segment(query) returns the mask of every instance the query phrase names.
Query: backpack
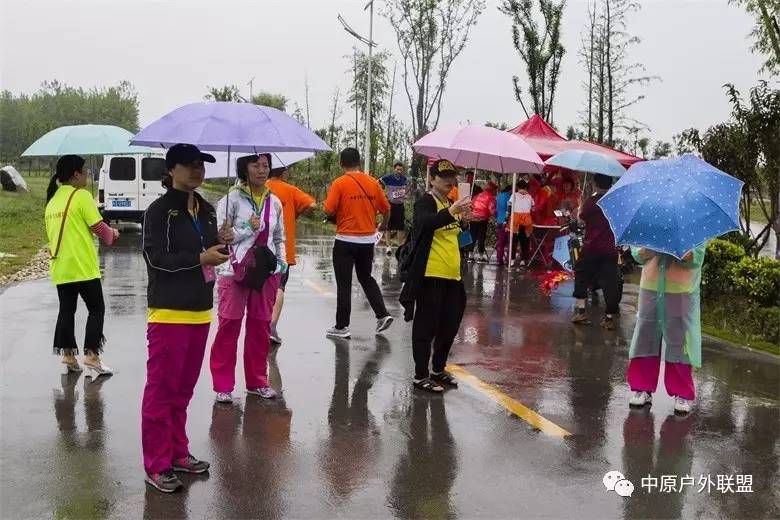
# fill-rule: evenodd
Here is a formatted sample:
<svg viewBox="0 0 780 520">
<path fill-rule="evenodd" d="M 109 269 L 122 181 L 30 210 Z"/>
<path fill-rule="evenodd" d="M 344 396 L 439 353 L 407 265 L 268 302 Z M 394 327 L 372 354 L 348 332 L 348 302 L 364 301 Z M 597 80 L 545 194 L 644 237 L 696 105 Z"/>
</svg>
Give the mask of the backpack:
<svg viewBox="0 0 780 520">
<path fill-rule="evenodd" d="M 407 220 L 406 224 L 405 241 L 396 249 L 395 256 L 398 262 L 398 274 L 401 282 L 405 283 L 407 281 L 413 258 L 414 258 L 416 245 L 413 241 L 414 230 L 411 222 Z"/>
</svg>

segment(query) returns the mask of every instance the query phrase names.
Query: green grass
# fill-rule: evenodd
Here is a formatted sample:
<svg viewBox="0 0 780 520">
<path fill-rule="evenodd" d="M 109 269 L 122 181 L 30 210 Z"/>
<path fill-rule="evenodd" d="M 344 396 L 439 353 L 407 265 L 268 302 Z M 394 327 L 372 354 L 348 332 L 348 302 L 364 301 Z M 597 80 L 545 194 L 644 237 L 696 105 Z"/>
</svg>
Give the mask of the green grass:
<svg viewBox="0 0 780 520">
<path fill-rule="evenodd" d="M 18 255 L 14 258 L 5 257 L 0 259 L 0 276 L 11 274 L 21 269 L 40 249 L 46 242 L 43 213 L 45 205 L 46 190 L 49 180 L 45 177 L 25 177 L 30 193 L 0 191 L 0 252 Z"/>
<path fill-rule="evenodd" d="M 780 345 L 775 344 L 768 342 L 744 337 L 732 331 L 724 330 L 714 326 L 709 325 L 702 323 L 702 330 L 703 333 L 739 346 L 746 347 L 751 349 L 758 350 L 776 355 L 780 355 Z"/>
<path fill-rule="evenodd" d="M 44 213 L 46 194 L 49 178 L 42 176 L 24 176 L 30 192 L 7 192 L 0 190 L 0 252 L 17 255 L 13 258 L 7 257 L 0 258 L 0 276 L 10 275 L 18 271 L 26 265 L 30 260 L 46 243 L 44 220 Z"/>
</svg>

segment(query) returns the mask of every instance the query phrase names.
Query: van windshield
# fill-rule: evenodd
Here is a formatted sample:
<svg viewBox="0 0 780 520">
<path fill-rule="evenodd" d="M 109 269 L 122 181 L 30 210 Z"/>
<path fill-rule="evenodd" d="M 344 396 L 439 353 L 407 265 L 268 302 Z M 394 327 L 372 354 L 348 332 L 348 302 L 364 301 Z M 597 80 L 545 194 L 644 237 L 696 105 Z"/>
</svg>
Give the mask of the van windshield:
<svg viewBox="0 0 780 520">
<path fill-rule="evenodd" d="M 141 173 L 143 181 L 161 181 L 165 170 L 165 160 L 161 158 L 142 158 L 142 171 Z"/>
<path fill-rule="evenodd" d="M 135 159 L 131 157 L 115 157 L 111 159 L 109 173 L 109 179 L 116 181 L 132 181 L 136 179 L 135 166 Z"/>
</svg>

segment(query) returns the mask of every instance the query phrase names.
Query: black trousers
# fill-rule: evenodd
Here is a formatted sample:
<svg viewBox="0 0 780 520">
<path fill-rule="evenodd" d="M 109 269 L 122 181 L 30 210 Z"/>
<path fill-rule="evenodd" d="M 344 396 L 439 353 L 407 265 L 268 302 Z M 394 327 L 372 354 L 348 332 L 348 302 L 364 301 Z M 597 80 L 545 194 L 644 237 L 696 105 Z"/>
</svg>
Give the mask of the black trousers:
<svg viewBox="0 0 780 520">
<path fill-rule="evenodd" d="M 530 238 L 526 234 L 525 230 L 521 228 L 519 233 L 515 234 L 513 240 L 513 245 L 512 258 L 514 259 L 516 255 L 517 246 L 520 245 L 521 251 L 521 260 L 527 261 L 530 260 L 530 250 L 529 252 Z"/>
<path fill-rule="evenodd" d="M 64 349 L 69 349 L 78 354 L 78 349 L 75 336 L 75 314 L 77 307 L 77 299 L 79 295 L 86 305 L 89 313 L 86 325 L 84 344 L 84 353 L 89 352 L 97 354 L 101 352 L 105 339 L 103 333 L 105 306 L 100 278 L 87 281 L 70 283 L 57 285 L 59 301 L 59 312 L 55 329 L 53 349 L 55 354 L 62 354 Z"/>
<path fill-rule="evenodd" d="M 487 235 L 488 220 L 483 221 L 474 221 L 469 224 L 469 228 L 473 238 L 476 250 L 481 254 L 485 254 L 485 243 Z"/>
<path fill-rule="evenodd" d="M 578 299 L 587 299 L 589 289 L 597 283 L 603 291 L 606 307 L 605 314 L 617 315 L 619 311 L 618 264 L 616 256 L 595 256 L 583 255 L 575 265 L 575 286 L 573 296 Z"/>
<path fill-rule="evenodd" d="M 334 244 L 332 256 L 337 288 L 336 328 L 344 328 L 349 326 L 351 313 L 351 299 L 352 277 L 353 268 L 377 319 L 385 317 L 388 313 L 379 286 L 371 274 L 374 254 L 374 244 L 358 244 L 342 241 L 337 239 Z"/>
<path fill-rule="evenodd" d="M 429 362 L 431 362 L 431 350 L 433 347 L 432 366 L 433 371 L 438 373 L 444 370 L 451 347 L 459 329 L 466 305 L 466 295 L 464 286 L 462 281 L 426 277 L 418 291 L 415 307 L 412 336 L 416 379 L 422 379 L 429 376 Z"/>
</svg>

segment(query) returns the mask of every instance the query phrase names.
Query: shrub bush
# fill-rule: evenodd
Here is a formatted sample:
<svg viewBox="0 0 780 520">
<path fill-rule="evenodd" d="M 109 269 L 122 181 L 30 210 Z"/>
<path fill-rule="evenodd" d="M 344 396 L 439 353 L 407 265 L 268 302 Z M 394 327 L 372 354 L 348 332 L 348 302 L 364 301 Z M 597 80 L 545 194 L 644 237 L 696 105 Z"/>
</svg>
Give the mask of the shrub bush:
<svg viewBox="0 0 780 520">
<path fill-rule="evenodd" d="M 708 243 L 705 259 L 702 270 L 702 293 L 705 298 L 718 297 L 730 292 L 732 285 L 727 275 L 729 265 L 740 261 L 746 254 L 744 248 L 731 242 L 724 240 L 715 239 Z"/>
<path fill-rule="evenodd" d="M 732 291 L 764 306 L 780 306 L 780 261 L 767 258 L 755 258 L 746 256 L 737 262 L 729 264 L 725 270 L 726 278 L 732 286 Z"/>
</svg>

